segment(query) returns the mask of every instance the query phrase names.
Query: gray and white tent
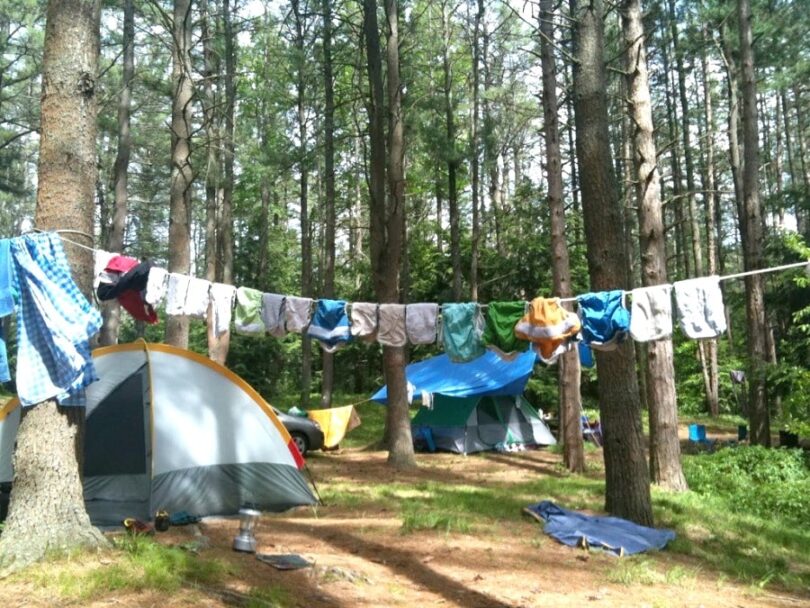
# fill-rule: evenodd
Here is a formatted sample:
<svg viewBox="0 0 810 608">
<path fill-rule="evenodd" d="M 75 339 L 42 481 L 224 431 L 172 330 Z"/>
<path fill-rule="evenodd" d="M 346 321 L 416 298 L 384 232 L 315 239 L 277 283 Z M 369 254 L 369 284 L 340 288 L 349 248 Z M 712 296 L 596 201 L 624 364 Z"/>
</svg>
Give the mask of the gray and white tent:
<svg viewBox="0 0 810 608">
<path fill-rule="evenodd" d="M 161 344 L 140 342 L 97 349 L 93 355 L 100 380 L 87 388 L 84 481 L 84 497 L 92 522 L 98 525 L 120 524 L 126 516 L 150 520 L 157 509 L 201 515 L 234 515 L 245 503 L 265 511 L 279 512 L 295 506 L 316 504 L 316 500 L 301 471 L 304 462 L 287 431 L 261 396 L 232 371 L 192 352 Z M 0 481 L 7 484 L 13 480 L 12 455 L 21 413 L 14 400 L 0 411 Z"/>
</svg>

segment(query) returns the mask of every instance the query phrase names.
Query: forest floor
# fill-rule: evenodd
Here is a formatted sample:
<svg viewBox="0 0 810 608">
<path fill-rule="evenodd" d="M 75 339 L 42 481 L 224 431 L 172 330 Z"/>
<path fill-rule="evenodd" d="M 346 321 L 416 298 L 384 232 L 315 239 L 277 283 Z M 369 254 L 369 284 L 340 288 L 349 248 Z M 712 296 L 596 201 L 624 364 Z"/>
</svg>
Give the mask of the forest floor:
<svg viewBox="0 0 810 608">
<path fill-rule="evenodd" d="M 309 568 L 281 572 L 249 555 L 232 551 L 231 545 L 239 524 L 234 518 L 207 518 L 197 525 L 174 528 L 155 537 L 163 545 L 181 545 L 205 535 L 209 546 L 200 550 L 198 559 L 215 560 L 225 565 L 224 574 L 213 584 L 186 584 L 170 591 L 148 588 L 110 592 L 81 600 L 60 595 L 40 577 L 22 575 L 0 582 L 0 604 L 3 608 L 60 606 L 175 607 L 276 606 L 308 608 L 415 607 L 503 608 L 553 606 L 720 606 L 725 607 L 810 606 L 810 589 L 804 597 L 764 585 L 746 584 L 692 556 L 667 550 L 623 559 L 567 547 L 545 536 L 536 520 L 519 515 L 520 506 L 554 496 L 526 496 L 526 478 L 541 478 L 553 484 L 572 478 L 560 470 L 560 455 L 544 449 L 512 453 L 490 453 L 466 457 L 450 454 L 418 454 L 419 469 L 395 474 L 386 464 L 386 452 L 353 448 L 312 455 L 307 462 L 325 503 L 316 509 L 302 508 L 283 514 L 263 515 L 257 527 L 259 553 L 298 554 L 313 563 Z M 446 514 L 433 522 L 412 519 L 421 506 L 435 505 L 427 497 L 432 490 L 456 488 L 455 505 L 465 504 L 455 519 Z M 103 553 L 48 566 L 48 578 L 103 567 L 118 557 Z M 509 510 L 483 520 L 473 515 L 476 508 L 487 509 L 487 502 L 474 490 L 495 486 Z M 589 451 L 589 477 L 601 484 L 601 452 Z M 569 484 L 570 505 L 576 506 L 578 486 Z"/>
</svg>

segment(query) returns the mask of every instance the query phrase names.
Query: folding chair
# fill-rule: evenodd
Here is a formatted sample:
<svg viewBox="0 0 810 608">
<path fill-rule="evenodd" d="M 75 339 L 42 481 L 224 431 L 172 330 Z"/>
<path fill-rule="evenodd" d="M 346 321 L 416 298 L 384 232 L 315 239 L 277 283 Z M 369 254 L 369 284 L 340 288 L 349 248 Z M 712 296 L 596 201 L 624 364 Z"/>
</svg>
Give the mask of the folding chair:
<svg viewBox="0 0 810 608">
<path fill-rule="evenodd" d="M 587 416 L 583 414 L 581 417 L 581 424 L 583 436 L 584 439 L 590 439 L 598 447 L 602 447 L 602 438 L 601 423 L 598 421 L 594 422 L 590 422 Z"/>
</svg>

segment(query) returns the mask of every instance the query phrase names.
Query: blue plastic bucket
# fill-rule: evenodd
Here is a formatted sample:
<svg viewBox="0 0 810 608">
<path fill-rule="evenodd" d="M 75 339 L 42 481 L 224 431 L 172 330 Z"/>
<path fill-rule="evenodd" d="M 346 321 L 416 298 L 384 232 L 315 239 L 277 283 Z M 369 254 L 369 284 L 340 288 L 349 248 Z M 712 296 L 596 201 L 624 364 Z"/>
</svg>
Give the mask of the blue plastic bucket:
<svg viewBox="0 0 810 608">
<path fill-rule="evenodd" d="M 695 442 L 701 442 L 706 440 L 706 432 L 705 425 L 697 424 L 689 424 L 689 440 Z"/>
</svg>

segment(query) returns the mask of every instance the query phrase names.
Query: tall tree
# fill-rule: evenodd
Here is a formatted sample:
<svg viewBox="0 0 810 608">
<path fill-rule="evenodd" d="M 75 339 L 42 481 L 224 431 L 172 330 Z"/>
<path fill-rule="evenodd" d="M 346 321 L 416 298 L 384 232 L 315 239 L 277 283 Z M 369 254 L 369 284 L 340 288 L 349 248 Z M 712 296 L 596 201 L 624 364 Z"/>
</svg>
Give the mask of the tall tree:
<svg viewBox="0 0 810 608">
<path fill-rule="evenodd" d="M 76 232 L 88 247 L 93 245 L 94 189 L 97 175 L 96 150 L 97 79 L 99 48 L 100 1 L 96 0 L 50 0 L 47 8 L 41 101 L 41 118 L 36 225 L 45 230 L 68 229 Z M 14 460 L 15 474 L 8 514 L 0 541 L 0 566 L 5 573 L 21 569 L 53 552 L 64 552 L 75 548 L 104 546 L 108 543 L 98 529 L 92 526 L 84 505 L 80 467 L 83 450 L 84 409 L 76 407 L 60 407 L 52 400 L 24 409 L 18 432 Z M 82 292 L 88 296 L 92 288 L 93 272 L 92 253 L 87 249 L 70 248 L 68 253 L 73 275 Z"/>
<path fill-rule="evenodd" d="M 172 98 L 171 133 L 171 165 L 168 272 L 189 274 L 191 267 L 190 247 L 191 237 L 192 187 L 194 175 L 191 163 L 192 102 L 193 90 L 191 76 L 192 72 L 191 51 L 192 18 L 190 0 L 174 0 L 172 27 Z M 165 341 L 169 344 L 183 348 L 188 347 L 189 318 L 184 316 L 167 316 Z"/>
<path fill-rule="evenodd" d="M 634 164 L 641 258 L 641 279 L 644 286 L 662 285 L 668 283 L 660 182 L 654 135 L 642 13 L 640 0 L 624 0 L 622 7 L 622 27 L 626 51 L 627 100 L 632 121 L 632 148 Z M 672 343 L 670 338 L 648 342 L 645 369 L 650 432 L 650 462 L 652 481 L 664 487 L 679 491 L 685 490 L 687 486 L 681 467 Z"/>
<path fill-rule="evenodd" d="M 568 246 L 565 237 L 566 227 L 563 194 L 563 180 L 558 119 L 559 109 L 556 84 L 556 68 L 553 52 L 553 0 L 540 0 L 539 27 L 543 86 L 542 95 L 548 192 L 547 196 L 549 207 L 551 230 L 553 292 L 563 298 L 570 298 L 573 294 Z M 565 466 L 572 472 L 583 472 L 585 467 L 583 439 L 581 427 L 580 376 L 581 371 L 578 352 L 572 349 L 561 357 L 558 373 L 559 385 L 559 407 L 563 441 Z"/>
<path fill-rule="evenodd" d="M 618 289 L 628 285 L 629 279 L 624 251 L 624 224 L 610 152 L 608 129 L 607 94 L 604 53 L 604 17 L 602 0 L 594 0 L 581 3 L 571 0 L 572 16 L 575 21 L 574 37 L 575 53 L 574 89 L 577 157 L 579 164 L 589 272 L 592 290 Z M 653 520 L 651 504 L 649 472 L 644 449 L 633 343 L 627 340 L 614 351 L 596 353 L 600 412 L 604 437 L 604 452 L 606 479 L 606 511 L 644 525 L 651 525 Z"/>
<path fill-rule="evenodd" d="M 742 96 L 743 158 L 742 184 L 743 188 L 743 212 L 740 217 L 742 237 L 744 267 L 747 272 L 763 267 L 763 228 L 759 188 L 759 155 L 756 87 L 753 48 L 752 18 L 749 0 L 737 0 L 737 15 L 738 19 L 741 69 L 740 74 Z M 765 368 L 767 361 L 766 332 L 764 301 L 764 283 L 761 273 L 745 277 L 747 332 L 747 346 L 749 362 L 749 412 L 752 443 L 770 447 L 770 420 L 765 388 Z"/>
<path fill-rule="evenodd" d="M 485 15 L 484 0 L 477 0 L 477 9 L 474 18 L 472 48 L 473 61 L 472 68 L 472 112 L 470 130 L 470 157 L 472 204 L 471 256 L 470 269 L 470 285 L 471 299 L 477 302 L 479 287 L 479 255 L 480 227 L 480 129 L 480 79 L 481 49 L 481 28 Z"/>
</svg>

